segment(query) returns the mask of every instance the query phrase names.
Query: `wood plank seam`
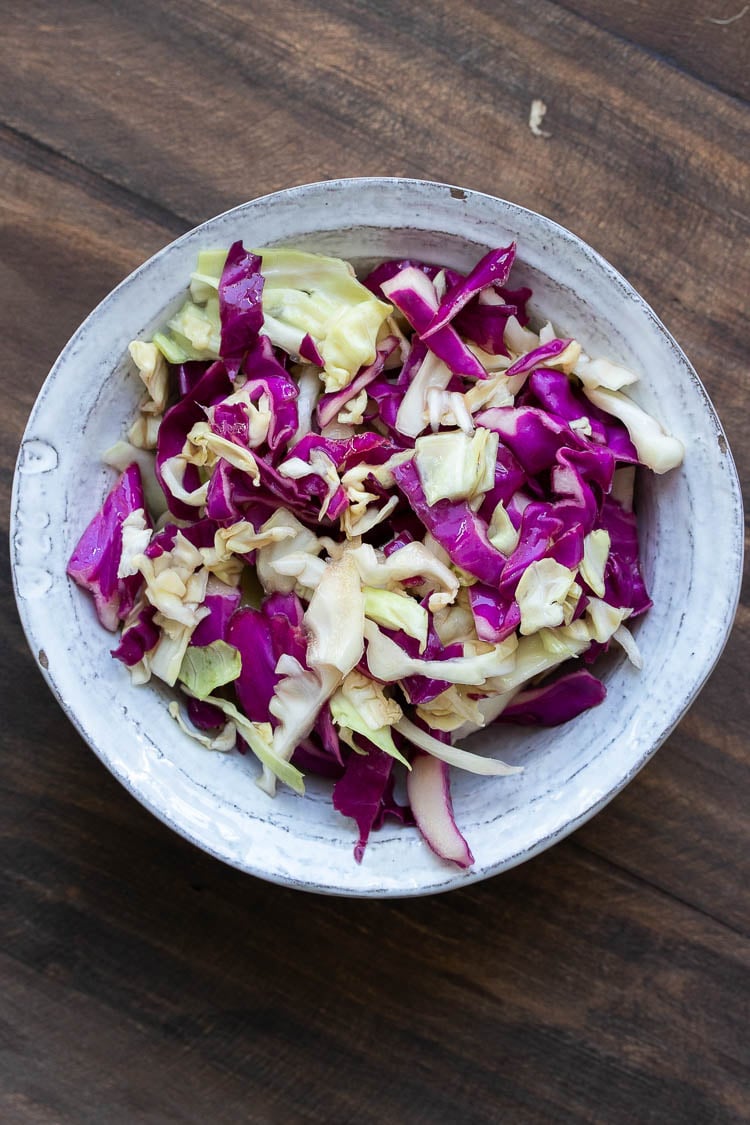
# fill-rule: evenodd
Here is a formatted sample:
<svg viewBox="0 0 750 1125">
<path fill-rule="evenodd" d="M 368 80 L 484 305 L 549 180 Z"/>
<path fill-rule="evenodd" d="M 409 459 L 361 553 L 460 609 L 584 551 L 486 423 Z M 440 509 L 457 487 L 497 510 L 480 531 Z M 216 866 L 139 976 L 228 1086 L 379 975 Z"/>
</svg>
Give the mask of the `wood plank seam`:
<svg viewBox="0 0 750 1125">
<path fill-rule="evenodd" d="M 43 169 L 52 176 L 58 175 L 60 167 L 79 170 L 88 178 L 114 191 L 131 204 L 127 210 L 160 225 L 164 226 L 168 231 L 176 231 L 175 237 L 196 225 L 196 220 L 189 218 L 113 179 L 62 152 L 46 142 L 4 121 L 0 121 L 0 143 L 8 143 L 8 136 L 14 140 L 30 146 L 40 154 L 49 158 L 49 166 Z M 84 187 L 80 177 L 72 181 Z"/>
<path fill-rule="evenodd" d="M 570 846 L 628 877 L 641 886 L 647 887 L 656 893 L 693 911 L 735 936 L 744 939 L 750 938 L 750 933 L 739 928 L 720 918 L 699 906 L 686 900 L 681 896 L 623 865 L 618 863 L 592 848 L 581 842 L 574 836 L 568 840 Z"/>
</svg>

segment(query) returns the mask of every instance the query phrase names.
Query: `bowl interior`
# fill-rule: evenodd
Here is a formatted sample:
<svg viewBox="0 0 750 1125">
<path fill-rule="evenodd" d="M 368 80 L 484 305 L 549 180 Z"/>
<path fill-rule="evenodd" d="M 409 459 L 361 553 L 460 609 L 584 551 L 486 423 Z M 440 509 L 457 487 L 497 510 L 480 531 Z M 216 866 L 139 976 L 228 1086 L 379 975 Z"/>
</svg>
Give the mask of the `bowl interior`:
<svg viewBox="0 0 750 1125">
<path fill-rule="evenodd" d="M 577 826 L 610 799 L 648 759 L 687 707 L 718 657 L 734 616 L 741 565 L 742 525 L 736 474 L 718 422 L 695 372 L 648 307 L 616 272 L 583 243 L 555 224 L 506 202 L 438 184 L 398 180 L 357 180 L 310 185 L 254 201 L 206 223 L 162 251 L 122 283 L 90 316 L 63 352 L 38 398 L 20 453 L 13 503 L 13 563 L 19 606 L 30 643 L 66 712 L 103 761 L 144 805 L 201 847 L 248 872 L 279 882 L 334 893 L 369 895 L 416 894 L 448 889 L 504 869 L 533 854 Z M 353 861 L 354 829 L 330 807 L 330 783 L 310 779 L 305 799 L 283 791 L 272 801 L 254 785 L 255 761 L 205 751 L 181 733 L 165 710 L 170 693 L 161 687 L 132 688 L 125 668 L 108 656 L 114 639 L 97 624 L 90 599 L 65 579 L 65 565 L 73 546 L 112 482 L 113 474 L 99 463 L 100 453 L 123 435 L 139 400 L 139 385 L 125 358 L 129 340 L 148 336 L 182 298 L 198 249 L 229 244 L 240 237 L 249 246 L 284 244 L 343 257 L 362 267 L 388 257 L 415 257 L 467 270 L 487 248 L 516 239 L 520 250 L 513 281 L 533 287 L 532 313 L 579 339 L 588 353 L 615 359 L 643 374 L 633 396 L 686 443 L 686 465 L 664 477 L 641 474 L 639 516 L 645 572 L 655 606 L 635 629 L 646 667 L 640 673 L 615 653 L 598 666 L 609 692 L 603 705 L 552 731 L 493 726 L 471 738 L 469 746 L 524 766 L 524 773 L 510 778 L 480 778 L 454 770 L 453 788 L 456 817 L 477 859 L 470 872 L 458 871 L 432 855 L 414 830 L 389 825 L 372 836 L 361 867 Z"/>
</svg>

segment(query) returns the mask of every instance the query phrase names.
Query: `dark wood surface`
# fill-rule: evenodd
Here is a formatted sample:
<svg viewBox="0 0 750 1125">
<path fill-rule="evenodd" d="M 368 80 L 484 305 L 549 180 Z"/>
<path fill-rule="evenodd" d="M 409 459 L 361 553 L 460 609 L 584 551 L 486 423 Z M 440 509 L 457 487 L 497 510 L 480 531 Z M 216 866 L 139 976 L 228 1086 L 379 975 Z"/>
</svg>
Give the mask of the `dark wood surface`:
<svg viewBox="0 0 750 1125">
<path fill-rule="evenodd" d="M 750 1122 L 748 1023 L 750 990 L 748 691 L 750 612 L 746 595 L 724 656 L 698 701 L 649 766 L 602 814 L 553 850 L 505 876 L 439 898 L 397 902 L 329 900 L 279 889 L 225 868 L 173 835 L 122 790 L 70 727 L 41 679 L 17 623 L 6 553 L 3 557 L 3 753 L 0 762 L 0 1121 L 10 1123 L 335 1123 L 592 1122 Z M 340 175 L 402 174 L 461 183 L 518 201 L 574 229 L 622 270 L 661 314 L 698 369 L 722 417 L 742 478 L 750 479 L 748 397 L 750 260 L 749 87 L 750 11 L 738 0 L 635 2 L 477 2 L 178 0 L 0 4 L 0 117 L 2 385 L 0 460 L 5 528 L 14 460 L 28 412 L 53 359 L 89 309 L 135 266 L 186 228 L 238 202 L 283 186 Z M 546 101 L 548 140 L 532 137 L 527 116 L 536 96 Z"/>
</svg>

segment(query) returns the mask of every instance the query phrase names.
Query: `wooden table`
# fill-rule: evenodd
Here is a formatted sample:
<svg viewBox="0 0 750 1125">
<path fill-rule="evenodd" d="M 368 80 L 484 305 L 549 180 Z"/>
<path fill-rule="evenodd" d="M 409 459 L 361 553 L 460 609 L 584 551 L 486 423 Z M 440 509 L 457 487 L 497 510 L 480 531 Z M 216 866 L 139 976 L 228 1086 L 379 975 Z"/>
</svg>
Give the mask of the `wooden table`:
<svg viewBox="0 0 750 1125">
<path fill-rule="evenodd" d="M 173 835 L 126 794 L 71 729 L 38 673 L 17 620 L 4 556 L 2 821 L 0 973 L 0 1119 L 6 1123 L 346 1123 L 600 1122 L 647 1123 L 749 1121 L 748 1064 L 748 682 L 750 619 L 745 600 L 724 657 L 701 697 L 655 759 L 602 814 L 558 847 L 506 875 L 440 898 L 395 902 L 328 900 L 270 886 L 222 866 Z M 44 1 L 2 5 L 0 161 L 2 180 L 2 489 L 9 495 L 15 454 L 29 410 L 54 357 L 87 312 L 128 272 L 183 230 L 239 202 L 290 184 L 345 175 L 390 174 L 454 181 L 515 200 L 572 228 L 613 262 L 653 304 L 694 362 L 723 419 L 742 477 L 749 479 L 748 381 L 750 9 L 739 0 L 663 0 L 653 3 L 342 0 L 220 3 L 216 0 Z M 527 123 L 533 98 L 546 102 L 545 137 L 534 137 Z"/>
</svg>

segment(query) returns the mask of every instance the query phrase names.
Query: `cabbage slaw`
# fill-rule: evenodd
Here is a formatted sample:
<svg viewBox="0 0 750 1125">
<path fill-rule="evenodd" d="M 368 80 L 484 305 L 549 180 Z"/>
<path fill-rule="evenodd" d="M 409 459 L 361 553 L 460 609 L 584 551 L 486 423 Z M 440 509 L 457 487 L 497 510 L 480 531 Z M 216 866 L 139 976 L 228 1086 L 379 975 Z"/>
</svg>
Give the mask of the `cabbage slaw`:
<svg viewBox="0 0 750 1125">
<path fill-rule="evenodd" d="M 182 730 L 209 750 L 250 752 L 261 763 L 257 783 L 272 797 L 279 781 L 302 795 L 305 772 L 333 778 L 332 805 L 357 823 L 356 859 L 361 862 L 369 835 L 388 815 L 417 826 L 436 855 L 466 868 L 474 859 L 452 813 L 449 766 L 501 777 L 518 769 L 453 744 L 493 721 L 558 725 L 603 701 L 605 686 L 586 668 L 557 672 L 570 659 L 588 665 L 614 641 L 640 666 L 638 648 L 627 624 L 651 605 L 640 569 L 632 489 L 636 465 L 661 473 L 680 465 L 684 448 L 626 394 L 638 376 L 608 359 L 588 357 L 575 339 L 558 336 L 549 322 L 534 332 L 526 309 L 531 290 L 509 287 L 516 244 L 489 251 L 469 274 L 410 260 L 383 262 L 360 282 L 348 262 L 288 249 L 250 251 L 237 241 L 227 250 L 201 251 L 185 302 L 151 341 L 131 342 L 130 356 L 145 390 L 127 437 L 104 455 L 120 477 L 70 556 L 68 575 L 92 594 L 99 621 L 120 637 L 113 653 L 139 685 L 155 677 L 179 691 L 168 709 Z M 397 803 L 394 788 L 398 772 L 406 773 L 407 805 Z"/>
</svg>

